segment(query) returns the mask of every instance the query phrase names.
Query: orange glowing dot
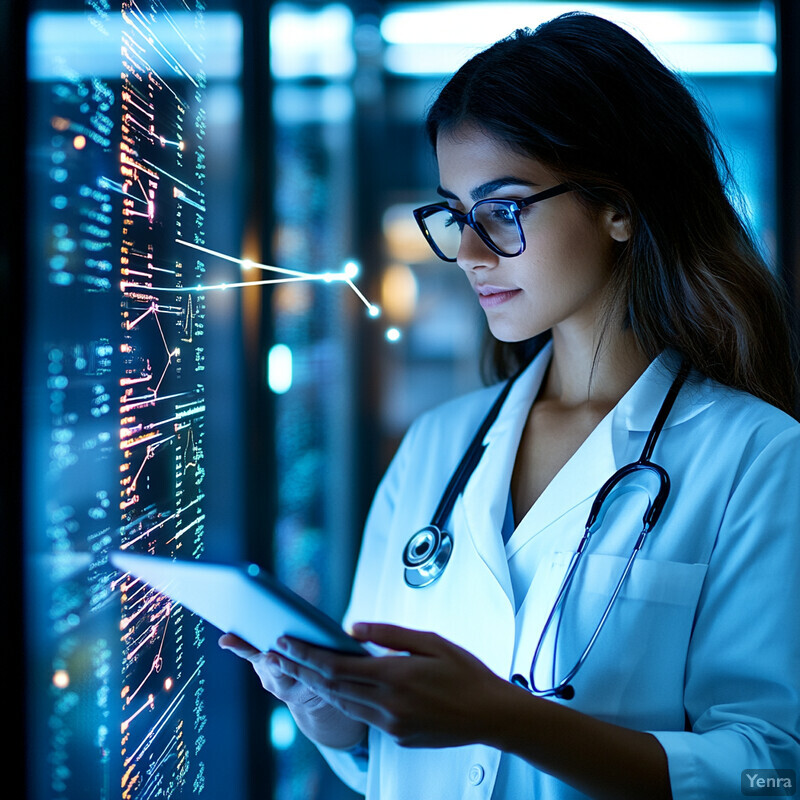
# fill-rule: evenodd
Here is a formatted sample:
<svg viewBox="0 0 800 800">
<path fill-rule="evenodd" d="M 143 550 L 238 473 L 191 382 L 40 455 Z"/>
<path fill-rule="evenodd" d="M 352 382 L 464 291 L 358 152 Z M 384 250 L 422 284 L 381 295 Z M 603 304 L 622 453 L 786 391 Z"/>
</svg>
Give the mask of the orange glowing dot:
<svg viewBox="0 0 800 800">
<path fill-rule="evenodd" d="M 173 685 L 173 678 L 169 677 L 165 679 L 164 684 L 164 688 L 168 691 L 172 689 Z"/>
<path fill-rule="evenodd" d="M 69 673 L 64 669 L 57 669 L 53 675 L 53 684 L 56 688 L 65 689 L 69 686 L 70 682 Z"/>
<path fill-rule="evenodd" d="M 87 143 L 86 137 L 81 134 L 74 136 L 73 142 L 73 146 L 76 150 L 80 150 L 84 149 Z"/>
</svg>

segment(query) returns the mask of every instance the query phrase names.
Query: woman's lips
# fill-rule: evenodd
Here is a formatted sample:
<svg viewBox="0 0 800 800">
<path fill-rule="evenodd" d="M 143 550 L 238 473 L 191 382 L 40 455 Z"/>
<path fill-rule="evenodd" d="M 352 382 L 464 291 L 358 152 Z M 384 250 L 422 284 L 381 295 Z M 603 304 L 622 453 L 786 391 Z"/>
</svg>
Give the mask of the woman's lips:
<svg viewBox="0 0 800 800">
<path fill-rule="evenodd" d="M 508 301 L 521 292 L 521 289 L 507 289 L 500 287 L 486 285 L 475 287 L 481 307 L 485 309 L 494 307 L 502 304 Z"/>
</svg>

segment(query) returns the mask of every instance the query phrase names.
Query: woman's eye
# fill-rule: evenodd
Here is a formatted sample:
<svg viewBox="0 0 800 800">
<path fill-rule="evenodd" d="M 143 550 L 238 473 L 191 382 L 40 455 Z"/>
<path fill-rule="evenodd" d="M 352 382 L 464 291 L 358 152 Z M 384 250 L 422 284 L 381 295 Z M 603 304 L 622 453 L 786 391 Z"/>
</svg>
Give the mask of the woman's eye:
<svg viewBox="0 0 800 800">
<path fill-rule="evenodd" d="M 492 208 L 491 217 L 494 223 L 499 224 L 515 224 L 515 216 L 512 210 L 506 206 L 496 206 Z"/>
<path fill-rule="evenodd" d="M 463 230 L 464 224 L 463 220 L 454 216 L 453 214 L 448 214 L 444 222 L 444 227 L 448 228 L 454 225 L 458 226 L 459 230 Z"/>
</svg>

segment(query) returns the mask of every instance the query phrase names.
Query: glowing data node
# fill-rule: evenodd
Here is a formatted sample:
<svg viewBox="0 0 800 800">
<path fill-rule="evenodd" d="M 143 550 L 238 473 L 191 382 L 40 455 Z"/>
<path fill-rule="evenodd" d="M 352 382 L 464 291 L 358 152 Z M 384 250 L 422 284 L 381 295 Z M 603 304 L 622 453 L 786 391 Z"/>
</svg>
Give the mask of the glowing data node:
<svg viewBox="0 0 800 800">
<path fill-rule="evenodd" d="M 360 270 L 359 265 L 353 261 L 349 261 L 344 264 L 343 271 L 346 278 L 351 280 L 358 276 Z"/>
<path fill-rule="evenodd" d="M 402 335 L 400 330 L 396 327 L 392 327 L 387 329 L 385 333 L 385 337 L 388 341 L 393 343 L 399 341 Z"/>
<path fill-rule="evenodd" d="M 368 315 L 373 318 L 378 318 L 381 314 L 381 310 L 379 306 L 372 304 L 368 305 Z"/>
</svg>

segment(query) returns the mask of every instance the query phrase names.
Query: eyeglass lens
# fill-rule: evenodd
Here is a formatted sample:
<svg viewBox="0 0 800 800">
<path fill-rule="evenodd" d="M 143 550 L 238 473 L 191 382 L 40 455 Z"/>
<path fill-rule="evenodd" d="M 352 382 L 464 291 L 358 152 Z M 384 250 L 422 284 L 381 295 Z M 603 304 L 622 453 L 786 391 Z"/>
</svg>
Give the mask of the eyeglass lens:
<svg viewBox="0 0 800 800">
<path fill-rule="evenodd" d="M 513 209 L 506 203 L 488 201 L 476 205 L 473 210 L 473 218 L 485 238 L 489 239 L 499 251 L 510 256 L 516 255 L 523 249 L 519 229 Z M 456 258 L 460 245 L 464 223 L 451 212 L 443 208 L 425 216 L 425 224 L 432 239 L 441 252 L 448 258 Z"/>
</svg>

